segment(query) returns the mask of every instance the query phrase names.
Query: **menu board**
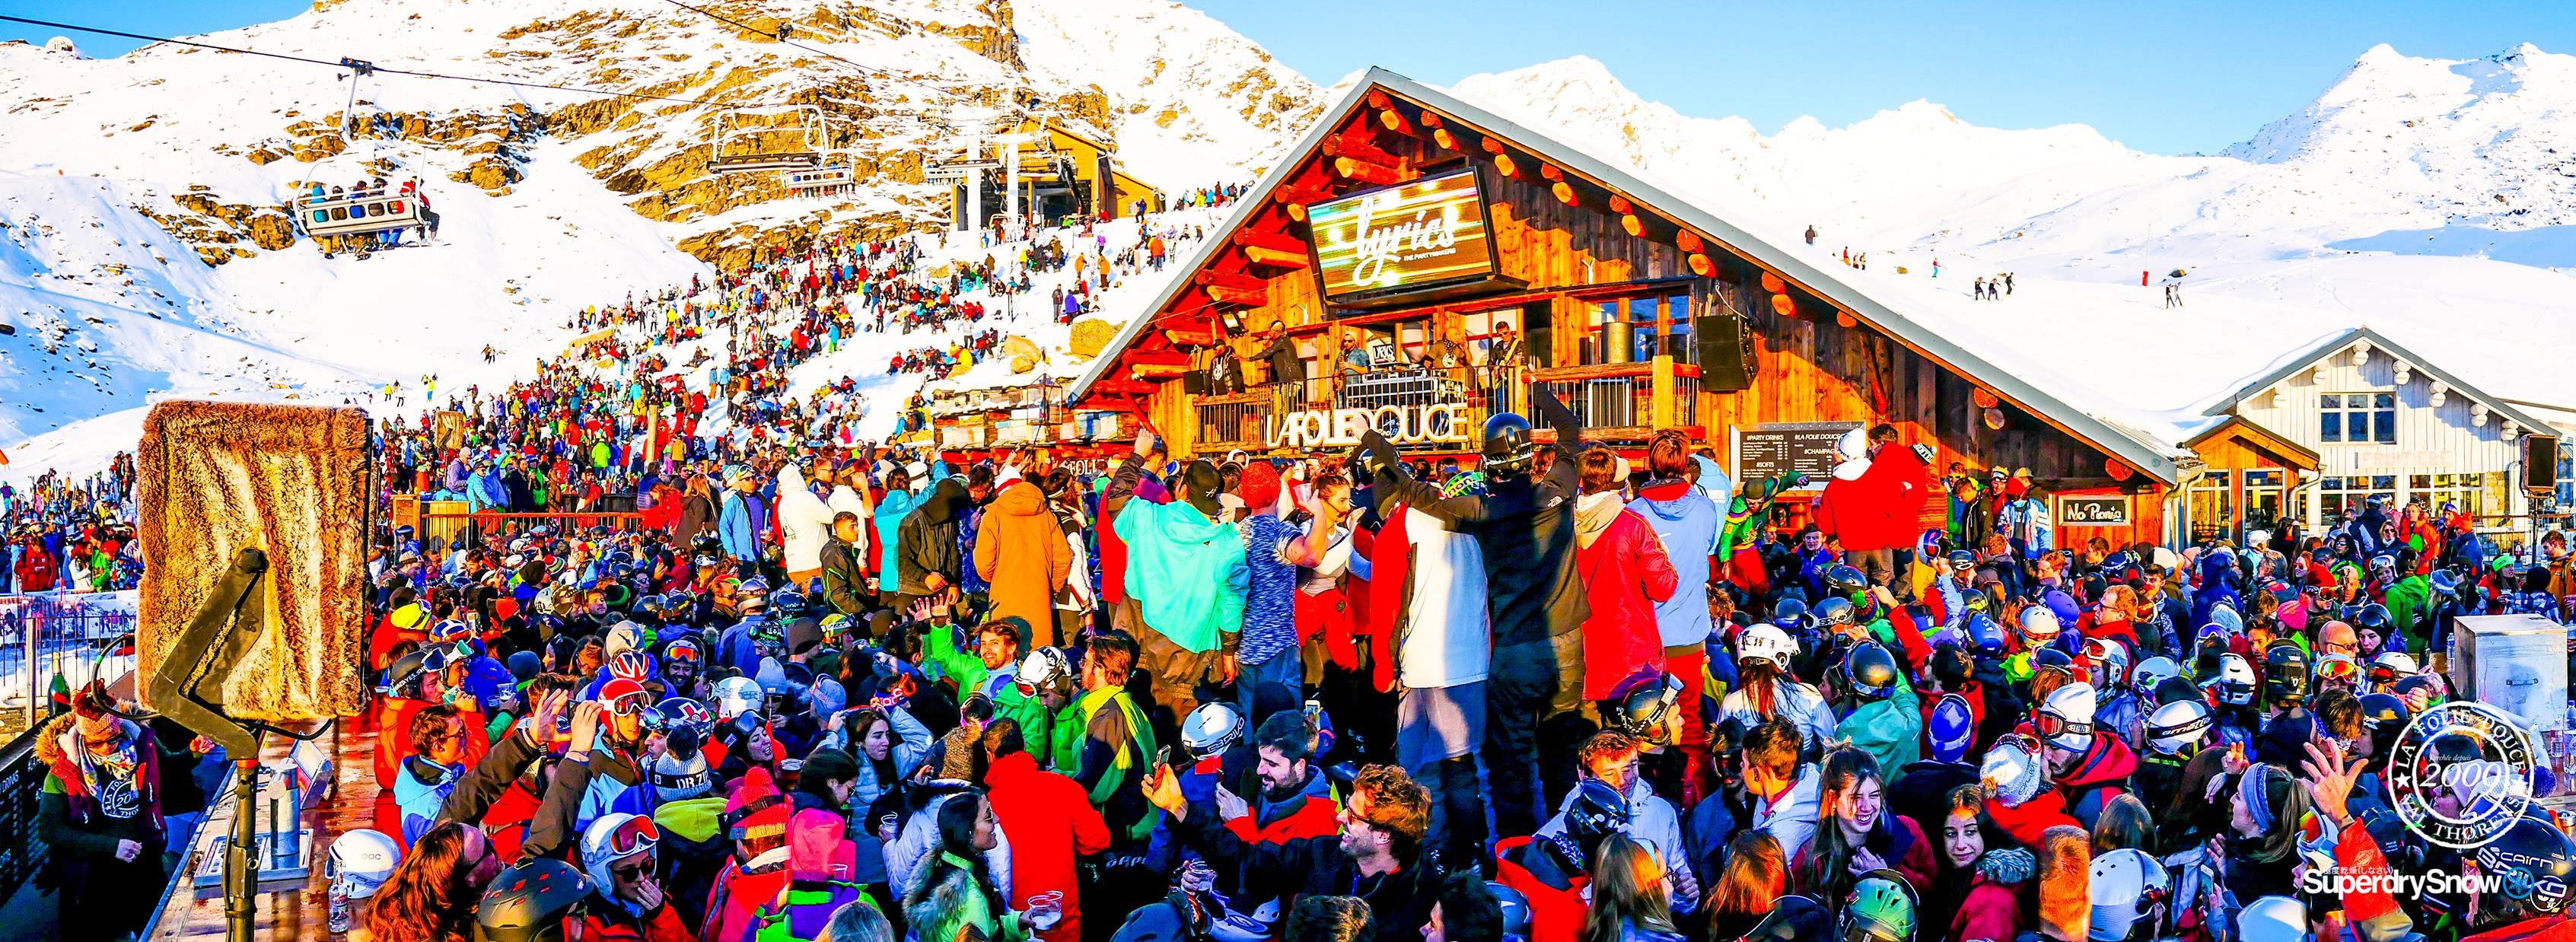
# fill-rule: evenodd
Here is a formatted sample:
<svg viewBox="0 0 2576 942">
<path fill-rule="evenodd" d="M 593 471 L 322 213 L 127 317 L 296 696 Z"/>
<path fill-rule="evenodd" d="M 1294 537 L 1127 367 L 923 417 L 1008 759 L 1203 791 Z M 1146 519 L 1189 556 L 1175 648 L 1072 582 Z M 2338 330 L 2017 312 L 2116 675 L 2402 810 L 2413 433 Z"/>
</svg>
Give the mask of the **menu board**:
<svg viewBox="0 0 2576 942">
<path fill-rule="evenodd" d="M 1738 482 L 1766 479 L 1789 473 L 1805 474 L 1809 480 L 1808 490 L 1821 490 L 1837 462 L 1835 447 L 1844 435 L 1863 426 L 1861 422 L 1807 422 L 1735 427 L 1731 433 L 1731 475 Z"/>
</svg>

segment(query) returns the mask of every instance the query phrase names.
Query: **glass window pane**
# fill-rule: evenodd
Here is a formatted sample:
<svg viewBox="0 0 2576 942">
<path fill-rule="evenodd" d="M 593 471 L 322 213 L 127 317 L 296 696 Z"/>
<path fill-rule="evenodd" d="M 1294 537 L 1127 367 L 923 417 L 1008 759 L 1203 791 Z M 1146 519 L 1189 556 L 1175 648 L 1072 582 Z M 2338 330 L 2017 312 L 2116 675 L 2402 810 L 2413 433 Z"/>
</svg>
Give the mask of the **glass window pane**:
<svg viewBox="0 0 2576 942">
<path fill-rule="evenodd" d="M 2322 413 L 2321 426 L 2321 439 L 2326 442 L 2341 442 L 2341 418 L 2339 413 L 2328 411 Z"/>
<path fill-rule="evenodd" d="M 2320 403 L 2321 408 L 2330 410 L 2340 408 L 2342 404 L 2341 394 L 2321 394 Z"/>
<path fill-rule="evenodd" d="M 2382 443 L 2394 443 L 2396 439 L 2396 420 L 2394 411 L 2382 411 L 2375 413 L 2377 417 L 2374 442 Z"/>
<path fill-rule="evenodd" d="M 2368 412 L 2350 412 L 2345 414 L 2347 419 L 2347 431 L 2346 440 L 2352 442 L 2366 442 L 2370 440 L 2370 435 L 2368 425 Z"/>
<path fill-rule="evenodd" d="M 2434 476 L 2416 474 L 2409 477 L 2409 485 L 2412 490 L 2424 490 L 2433 486 Z"/>
<path fill-rule="evenodd" d="M 2392 475 L 2372 476 L 2370 488 L 2372 491 L 2393 493 L 2395 489 L 2395 477 Z"/>
<path fill-rule="evenodd" d="M 2395 408 L 2395 398 L 2394 394 L 2383 393 L 2373 396 L 2373 404 L 2375 408 L 2385 410 Z"/>
</svg>

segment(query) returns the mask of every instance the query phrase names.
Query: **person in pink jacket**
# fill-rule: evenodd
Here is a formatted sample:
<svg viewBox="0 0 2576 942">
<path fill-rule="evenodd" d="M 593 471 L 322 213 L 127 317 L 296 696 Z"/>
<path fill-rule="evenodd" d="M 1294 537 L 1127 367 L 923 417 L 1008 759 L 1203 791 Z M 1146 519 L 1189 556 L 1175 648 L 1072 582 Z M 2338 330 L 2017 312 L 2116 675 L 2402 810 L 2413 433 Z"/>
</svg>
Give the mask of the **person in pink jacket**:
<svg viewBox="0 0 2576 942">
<path fill-rule="evenodd" d="M 1659 538 L 1645 519 L 1622 504 L 1628 466 L 1608 449 L 1594 448 L 1580 455 L 1582 495 L 1576 506 L 1577 571 L 1584 584 L 1590 612 L 1582 626 L 1584 667 L 1582 699 L 1597 702 L 1607 699 L 1622 681 L 1634 675 L 1660 673 L 1663 668 L 1663 649 L 1654 606 L 1674 596 L 1679 578 Z"/>
</svg>

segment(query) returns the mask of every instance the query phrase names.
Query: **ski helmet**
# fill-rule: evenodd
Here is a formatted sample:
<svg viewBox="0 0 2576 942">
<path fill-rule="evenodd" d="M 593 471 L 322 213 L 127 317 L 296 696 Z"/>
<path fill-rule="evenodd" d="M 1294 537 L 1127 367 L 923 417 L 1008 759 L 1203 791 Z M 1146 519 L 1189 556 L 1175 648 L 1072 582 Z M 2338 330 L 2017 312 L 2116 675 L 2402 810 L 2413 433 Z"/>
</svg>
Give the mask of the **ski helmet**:
<svg viewBox="0 0 2576 942">
<path fill-rule="evenodd" d="M 1894 656 L 1882 645 L 1872 641 L 1854 644 L 1846 654 L 1840 667 L 1840 674 L 1850 690 L 1863 701 L 1876 702 L 1892 697 L 1902 682 L 1902 670 Z"/>
<path fill-rule="evenodd" d="M 2176 700 L 2159 706 L 2149 713 L 2146 724 L 2146 731 L 2150 746 L 2156 753 L 2169 756 L 2184 756 L 2204 742 L 2212 726 L 2212 713 L 2205 701 L 2195 698 Z"/>
<path fill-rule="evenodd" d="M 2128 683 L 2130 656 L 2128 646 L 2116 638 L 2106 636 L 2087 639 L 2084 646 L 2085 659 L 2093 680 L 2103 689 L 2110 690 Z"/>
<path fill-rule="evenodd" d="M 2411 714 L 2402 698 L 2388 693 L 2363 694 L 2359 699 L 2361 719 L 2374 744 L 2374 755 L 2385 757 L 2393 749 L 2397 736 L 2411 719 Z"/>
<path fill-rule="evenodd" d="M 362 899 L 373 895 L 402 859 L 402 850 L 392 838 L 378 831 L 367 829 L 356 829 L 344 833 L 332 843 L 326 864 L 325 877 L 331 889 L 343 899 Z"/>
<path fill-rule="evenodd" d="M 1817 900 L 1803 895 L 1789 895 L 1778 898 L 1769 913 L 1739 942 L 1819 942 L 1830 937 L 1835 920 L 1832 914 Z"/>
<path fill-rule="evenodd" d="M 1538 448 L 1533 435 L 1533 426 L 1527 418 L 1512 412 L 1496 412 L 1487 419 L 1482 430 L 1481 460 L 1479 468 L 1489 479 L 1509 476 L 1527 470 L 1534 461 Z"/>
<path fill-rule="evenodd" d="M 1503 942 L 1526 942 L 1530 935 L 1532 923 L 1532 912 L 1530 904 L 1525 895 L 1505 883 L 1488 881 L 1486 887 L 1496 903 L 1501 915 Z"/>
<path fill-rule="evenodd" d="M 1822 581 L 1826 595 L 1830 598 L 1843 598 L 1858 604 L 1867 597 L 1870 584 L 1866 576 L 1857 568 L 1847 565 L 1836 565 L 1827 569 Z"/>
<path fill-rule="evenodd" d="M 2446 699 L 2447 695 L 2439 675 L 2419 673 L 2412 675 L 2400 677 L 2389 686 L 2388 692 L 2402 697 L 2412 692 L 2421 691 L 2429 698 L 2429 702 L 2438 703 Z"/>
<path fill-rule="evenodd" d="M 2220 655 L 2218 671 L 2215 676 L 2204 680 L 2202 686 L 2216 688 L 2216 698 L 2222 705 L 2245 706 L 2253 703 L 2256 690 L 2255 674 L 2248 660 L 2239 654 L 2229 652 Z"/>
<path fill-rule="evenodd" d="M 581 833 L 580 848 L 586 876 L 594 886 L 605 888 L 614 886 L 612 867 L 616 861 L 643 853 L 649 862 L 661 839 L 661 830 L 651 817 L 621 812 L 613 812 L 599 816 Z"/>
<path fill-rule="evenodd" d="M 2034 644 L 2043 644 L 2055 638 L 2061 632 L 2061 623 L 2056 613 L 2045 605 L 2031 605 L 2023 609 L 2018 620 L 2020 632 L 2025 639 Z"/>
<path fill-rule="evenodd" d="M 2372 660 L 2367 670 L 2368 678 L 2375 687 L 2386 688 L 2405 677 L 2416 675 L 2420 670 L 2413 656 L 2401 651 L 2384 651 Z"/>
<path fill-rule="evenodd" d="M 2130 937 L 2138 919 L 2161 899 L 2170 885 L 2163 865 L 2145 852 L 2134 848 L 2121 848 L 2095 857 L 2091 861 L 2089 887 L 2092 909 L 2088 938 L 2093 942 L 2122 942 Z"/>
<path fill-rule="evenodd" d="M 2040 736 L 2050 744 L 2067 751 L 2080 752 L 2090 748 L 2094 737 L 2094 719 L 2098 698 L 2097 690 L 2085 681 L 2073 681 L 2060 686 L 2050 693 L 2040 707 L 2035 718 L 2035 727 Z"/>
<path fill-rule="evenodd" d="M 2308 915 L 2306 907 L 2297 900 L 2286 896 L 2265 896 L 2248 903 L 2237 915 L 2237 938 L 2244 942 L 2303 942 L 2308 936 Z"/>
<path fill-rule="evenodd" d="M 1933 757 L 1942 762 L 1959 762 L 1972 745 L 1976 731 L 1973 712 L 1965 698 L 1957 694 L 1946 694 L 1937 701 L 1927 717 L 1926 730 Z"/>
<path fill-rule="evenodd" d="M 2142 700 L 2152 700 L 2159 685 L 2164 681 L 2181 675 L 2181 668 L 2173 659 L 2161 656 L 2149 658 L 2137 664 L 2130 674 L 2130 684 Z"/>
<path fill-rule="evenodd" d="M 1786 631 L 1793 632 L 1802 631 L 1812 626 L 1812 619 L 1808 607 L 1803 600 L 1793 597 L 1783 597 L 1773 604 L 1771 623 Z"/>
<path fill-rule="evenodd" d="M 2385 604 L 2371 603 L 2361 607 L 2354 617 L 2355 628 L 2376 631 L 2384 637 L 2389 634 L 2392 622 L 2391 615 Z"/>
<path fill-rule="evenodd" d="M 2362 667 L 2349 655 L 2338 653 L 2329 653 L 2317 658 L 2314 667 L 2314 680 L 2320 691 L 2329 685 L 2339 685 L 2347 689 L 2357 689 L 2363 676 Z"/>
<path fill-rule="evenodd" d="M 2048 789 L 2050 785 L 2047 764 L 2042 760 L 2037 742 L 2024 735 L 2016 733 L 2002 736 L 1980 762 L 1980 779 L 1991 795 L 2007 807 L 2019 807 Z"/>
<path fill-rule="evenodd" d="M 1856 610 L 1852 602 L 1840 596 L 1830 596 L 1814 604 L 1812 611 L 1815 624 L 1820 627 L 1828 629 L 1855 624 Z"/>
<path fill-rule="evenodd" d="M 1976 568 L 1977 561 L 1974 553 L 1966 550 L 1956 550 L 1947 554 L 1946 559 L 1954 571 L 1965 572 Z"/>
<path fill-rule="evenodd" d="M 1052 686 L 1070 686 L 1073 674 L 1070 664 L 1060 649 L 1052 647 L 1040 647 L 1031 650 L 1021 661 L 1014 680 L 1032 691 L 1043 691 Z"/>
<path fill-rule="evenodd" d="M 1999 655 L 2005 648 L 2006 639 L 2003 631 L 1990 616 L 1983 612 L 1977 612 L 1968 616 L 1965 622 L 1965 633 L 1971 645 L 1978 653 L 1988 656 Z"/>
<path fill-rule="evenodd" d="M 704 704 L 687 697 L 672 696 L 665 698 L 655 706 L 663 718 L 665 729 L 692 728 L 702 737 L 712 731 L 717 718 Z"/>
<path fill-rule="evenodd" d="M 764 704 L 764 695 L 758 682 L 751 678 L 738 676 L 719 681 L 714 687 L 715 708 L 714 712 L 719 719 L 728 720 L 756 711 Z"/>
<path fill-rule="evenodd" d="M 2500 878 L 2506 887 L 2528 888 L 2521 896 L 2511 892 L 2477 893 L 2472 898 L 2469 915 L 2471 928 L 2487 928 L 2565 912 L 2570 903 L 2570 880 L 2576 880 L 2576 849 L 2568 837 L 2545 819 L 2528 815 L 2520 818 L 2500 836 L 2475 850 L 2472 856 L 2481 875 Z"/>
<path fill-rule="evenodd" d="M 506 870 L 495 879 L 482 898 L 476 915 L 476 938 L 481 942 L 558 942 L 563 936 L 562 927 L 566 918 L 576 913 L 581 902 L 593 888 L 570 864 L 555 858 L 539 857 Z"/>
<path fill-rule="evenodd" d="M 1668 722 L 1674 715 L 1685 684 L 1681 679 L 1668 673 L 1658 673 L 1649 678 L 1641 677 L 1631 681 L 1624 692 L 1614 691 L 1613 696 L 1621 701 L 1619 728 L 1653 746 L 1671 746 L 1672 723 Z"/>
<path fill-rule="evenodd" d="M 1202 758 L 1221 753 L 1242 740 L 1244 723 L 1241 716 L 1232 704 L 1212 701 L 1198 706 L 1185 719 L 1181 733 L 1183 745 L 1193 757 Z"/>
<path fill-rule="evenodd" d="M 1791 658 L 1799 652 L 1799 645 L 1788 633 L 1773 625 L 1756 625 L 1743 632 L 1736 642 L 1738 660 L 1763 660 L 1784 671 L 1788 669 Z"/>
<path fill-rule="evenodd" d="M 2029 663 L 2034 672 L 2045 669 L 2054 668 L 2066 671 L 2071 677 L 2073 664 L 2071 657 L 2064 650 L 2051 646 L 2040 648 L 2032 652 Z"/>
<path fill-rule="evenodd" d="M 1575 842 L 1583 857 L 1582 862 L 1586 870 L 1591 869 L 1592 859 L 1603 839 L 1612 834 L 1625 832 L 1631 820 L 1631 809 L 1627 797 L 1617 789 L 1595 779 L 1587 778 L 1580 783 L 1564 814 L 1566 836 Z"/>
<path fill-rule="evenodd" d="M 2272 704 L 2303 702 L 2310 694 L 2310 663 L 2305 651 L 2292 642 L 2281 641 L 2273 644 L 2264 651 L 2263 689 L 2265 702 Z"/>
<path fill-rule="evenodd" d="M 1909 883 L 1894 870 L 1878 869 L 1862 874 L 1854 884 L 1840 918 L 1838 936 L 1844 942 L 1911 942 L 1916 929 L 1918 904 Z"/>
<path fill-rule="evenodd" d="M 2242 617 L 2231 603 L 2223 600 L 2212 606 L 2209 615 L 2211 622 L 2220 625 L 2230 637 L 2243 634 L 2245 630 Z"/>
</svg>

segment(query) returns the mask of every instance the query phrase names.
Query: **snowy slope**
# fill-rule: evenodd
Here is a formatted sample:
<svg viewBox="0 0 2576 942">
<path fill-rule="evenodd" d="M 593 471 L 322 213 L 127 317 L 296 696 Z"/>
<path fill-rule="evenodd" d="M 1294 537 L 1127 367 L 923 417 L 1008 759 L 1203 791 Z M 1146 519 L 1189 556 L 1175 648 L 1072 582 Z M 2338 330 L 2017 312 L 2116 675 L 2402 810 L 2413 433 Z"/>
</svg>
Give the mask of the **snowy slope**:
<svg viewBox="0 0 2576 942">
<path fill-rule="evenodd" d="M 711 5 L 726 16 L 763 26 L 786 19 L 841 63 L 723 26 L 657 0 L 325 0 L 296 18 L 208 35 L 205 41 L 334 61 L 348 55 L 385 67 L 615 89 L 724 104 L 816 100 L 862 169 L 854 195 L 790 197 L 766 176 L 711 178 L 703 171 L 705 126 L 718 108 L 379 74 L 358 83 L 356 114 L 376 129 L 350 142 L 337 133 L 352 86 L 333 68 L 163 45 L 102 61 L 25 44 L 0 44 L 0 321 L 18 332 L 0 340 L 0 477 L 20 479 L 130 446 L 144 404 L 162 395 L 227 395 L 340 403 L 392 381 L 494 386 L 525 375 L 530 357 L 560 351 L 575 310 L 714 271 L 701 257 L 739 265 L 755 247 L 838 233 L 879 236 L 925 225 L 941 210 L 937 187 L 921 182 L 921 155 L 946 141 L 971 101 L 1034 101 L 1037 112 L 1105 136 L 1140 135 L 1140 176 L 1177 189 L 1245 179 L 1315 108 L 1313 86 L 1206 16 L 1168 3 L 1076 0 L 977 0 L 740 0 Z M 430 246 L 324 260 L 309 241 L 284 242 L 276 205 L 299 180 L 341 183 L 374 176 L 420 179 L 442 218 L 442 238 Z M 104 427 L 121 430 L 94 449 L 82 441 Z M 501 363 L 482 363 L 485 343 L 505 351 Z"/>
<path fill-rule="evenodd" d="M 1868 252 L 1871 268 L 1847 276 L 2005 364 L 2043 373 L 2098 414 L 2165 436 L 2191 431 L 2204 402 L 2298 347 L 2346 327 L 2368 324 L 2499 397 L 2576 401 L 2552 380 L 2576 344 L 2576 124 L 2576 57 L 2524 47 L 2482 60 L 2408 58 L 2383 45 L 2368 51 L 2312 105 L 2219 155 L 2159 156 L 2133 152 L 2082 126 L 2010 131 L 1973 126 L 1921 100 L 1839 129 L 1803 118 L 1766 137 L 1739 118 L 1693 118 L 1629 92 L 1599 62 L 1580 57 L 1458 82 L 1460 96 L 1601 157 L 1638 167 L 1676 193 L 1790 247 L 1814 224 L 1820 253 Z M 2140 274 L 2187 268 L 2186 308 L 2167 312 Z M 2017 289 L 2012 301 L 1970 301 L 1971 278 L 2014 271 Z"/>
</svg>

